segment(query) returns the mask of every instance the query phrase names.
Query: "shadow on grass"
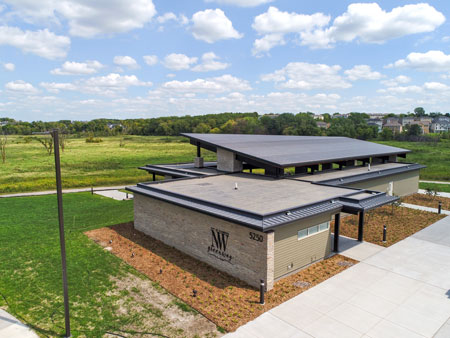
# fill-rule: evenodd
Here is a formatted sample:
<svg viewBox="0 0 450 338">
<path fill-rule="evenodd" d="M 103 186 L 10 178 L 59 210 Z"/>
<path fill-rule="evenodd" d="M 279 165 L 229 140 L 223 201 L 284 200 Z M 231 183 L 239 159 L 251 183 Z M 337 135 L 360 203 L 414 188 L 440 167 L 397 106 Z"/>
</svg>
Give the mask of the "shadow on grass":
<svg viewBox="0 0 450 338">
<path fill-rule="evenodd" d="M 211 266 L 196 259 L 174 248 L 135 229 L 133 222 L 129 222 L 112 226 L 109 228 L 111 229 L 121 236 L 150 251 L 164 260 L 194 275 L 203 281 L 217 288 L 224 289 L 231 287 L 237 287 L 242 289 L 257 290 L 244 282 L 223 272 L 216 269 Z"/>
</svg>

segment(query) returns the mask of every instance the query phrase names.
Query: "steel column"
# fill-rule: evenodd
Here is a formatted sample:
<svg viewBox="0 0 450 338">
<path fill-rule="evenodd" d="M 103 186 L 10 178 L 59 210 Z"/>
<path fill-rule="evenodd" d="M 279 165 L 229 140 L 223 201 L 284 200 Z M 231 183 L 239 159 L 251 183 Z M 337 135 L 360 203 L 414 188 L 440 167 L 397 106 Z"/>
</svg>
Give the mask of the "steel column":
<svg viewBox="0 0 450 338">
<path fill-rule="evenodd" d="M 340 213 L 339 213 L 335 215 L 334 235 L 334 252 L 339 252 L 339 240 L 340 222 Z"/>
<path fill-rule="evenodd" d="M 66 329 L 65 337 L 71 337 L 70 326 L 69 303 L 66 260 L 65 238 L 64 229 L 63 203 L 62 196 L 61 171 L 60 163 L 59 142 L 59 133 L 56 128 L 52 133 L 54 144 L 55 169 L 56 173 L 56 178 L 57 200 L 58 205 L 59 227 L 60 242 L 61 252 L 62 272 L 63 284 L 64 306 L 65 312 L 65 331 Z"/>
<path fill-rule="evenodd" d="M 363 242 L 363 238 L 364 222 L 364 211 L 360 211 L 359 213 L 359 217 L 358 234 L 358 241 Z"/>
<path fill-rule="evenodd" d="M 197 157 L 201 157 L 201 148 L 199 144 L 197 144 Z"/>
</svg>

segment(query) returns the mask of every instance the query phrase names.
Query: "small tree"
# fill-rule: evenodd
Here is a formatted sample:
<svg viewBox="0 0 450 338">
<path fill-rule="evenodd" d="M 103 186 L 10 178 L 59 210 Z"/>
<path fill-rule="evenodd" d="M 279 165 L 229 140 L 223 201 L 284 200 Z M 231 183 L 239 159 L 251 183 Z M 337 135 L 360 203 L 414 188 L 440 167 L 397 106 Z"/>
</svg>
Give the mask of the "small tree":
<svg viewBox="0 0 450 338">
<path fill-rule="evenodd" d="M 49 156 L 52 154 L 53 150 L 53 138 L 51 137 L 46 137 L 40 138 L 36 137 L 36 140 L 42 144 L 45 148 Z"/>
<path fill-rule="evenodd" d="M 59 135 L 59 139 L 61 151 L 64 152 L 67 141 L 66 135 L 67 136 L 65 133 L 61 132 Z"/>
<path fill-rule="evenodd" d="M 6 134 L 2 134 L 1 138 L 0 139 L 0 149 L 2 160 L 3 165 L 6 161 L 6 154 L 7 138 Z"/>
</svg>

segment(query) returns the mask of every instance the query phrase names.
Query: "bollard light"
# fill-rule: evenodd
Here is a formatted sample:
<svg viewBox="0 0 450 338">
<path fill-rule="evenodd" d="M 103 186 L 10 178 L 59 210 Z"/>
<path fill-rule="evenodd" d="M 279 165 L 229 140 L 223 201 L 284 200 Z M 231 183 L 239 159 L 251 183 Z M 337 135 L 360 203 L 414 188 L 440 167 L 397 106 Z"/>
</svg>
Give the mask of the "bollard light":
<svg viewBox="0 0 450 338">
<path fill-rule="evenodd" d="M 386 243 L 387 228 L 386 225 L 384 225 L 383 230 L 383 243 Z"/>
<path fill-rule="evenodd" d="M 439 201 L 438 208 L 438 214 L 441 214 L 442 210 L 442 203 L 443 202 Z"/>
<path fill-rule="evenodd" d="M 264 281 L 262 278 L 260 281 L 260 304 L 263 305 L 265 304 L 264 296 L 265 288 Z"/>
</svg>

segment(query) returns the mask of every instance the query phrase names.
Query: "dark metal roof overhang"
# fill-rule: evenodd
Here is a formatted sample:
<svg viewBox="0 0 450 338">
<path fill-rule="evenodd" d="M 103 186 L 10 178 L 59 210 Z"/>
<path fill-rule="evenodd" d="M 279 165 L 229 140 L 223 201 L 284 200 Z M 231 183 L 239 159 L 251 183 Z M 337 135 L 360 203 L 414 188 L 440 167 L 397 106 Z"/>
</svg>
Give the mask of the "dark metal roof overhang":
<svg viewBox="0 0 450 338">
<path fill-rule="evenodd" d="M 395 196 L 390 196 L 384 193 L 372 192 L 372 196 L 362 199 L 355 199 L 350 196 L 340 197 L 339 201 L 343 206 L 342 211 L 348 213 L 355 214 L 359 212 L 365 212 L 378 207 L 385 205 L 390 204 L 399 200 L 399 197 Z"/>
<path fill-rule="evenodd" d="M 138 168 L 144 170 L 150 173 L 153 173 L 158 175 L 165 176 L 167 175 L 176 178 L 192 178 L 197 177 L 204 176 L 204 174 L 187 171 L 180 169 L 169 168 L 156 165 L 148 165 L 144 166 Z"/>
<path fill-rule="evenodd" d="M 379 178 L 392 175 L 397 174 L 413 171 L 421 169 L 426 168 L 426 166 L 418 164 L 413 163 L 409 163 L 406 165 L 401 167 L 388 169 L 378 170 L 375 169 L 361 174 L 357 174 L 338 178 L 313 182 L 316 184 L 321 184 L 333 186 L 345 186 L 346 184 L 350 184 L 365 181 Z"/>
<path fill-rule="evenodd" d="M 217 153 L 217 148 L 221 148 L 227 150 L 236 154 L 236 159 L 254 166 L 262 168 L 279 168 L 281 169 L 290 167 L 316 165 L 316 164 L 329 163 L 336 163 L 351 160 L 364 160 L 370 157 L 380 157 L 386 159 L 393 154 L 401 157 L 406 157 L 406 154 L 410 152 L 410 150 L 400 148 L 390 147 L 392 150 L 384 152 L 367 153 L 349 156 L 344 153 L 335 153 L 334 155 L 327 158 L 321 158 L 298 161 L 287 161 L 282 163 L 262 158 L 221 144 L 205 140 L 200 137 L 204 134 L 181 133 L 181 135 L 189 138 L 191 144 Z M 251 135 L 242 135 L 237 134 L 228 136 L 236 138 L 242 136 L 253 136 Z M 268 136 L 281 136 L 279 135 L 265 135 Z M 265 136 L 263 135 L 253 135 L 256 136 Z M 316 137 L 319 138 L 327 138 L 325 137 Z M 352 140 L 356 142 L 360 140 Z M 364 142 L 369 143 L 371 142 L 361 141 Z M 343 137 L 339 138 L 348 139 Z"/>
<path fill-rule="evenodd" d="M 134 193 L 150 197 L 206 214 L 216 217 L 254 229 L 262 232 L 266 232 L 280 226 L 325 213 L 337 213 L 342 212 L 355 213 L 372 209 L 398 200 L 397 197 L 388 196 L 384 193 L 374 192 L 370 191 L 358 190 L 348 195 L 321 201 L 288 209 L 266 214 L 260 214 L 199 199 L 173 192 L 163 191 L 151 186 L 160 183 L 154 182 L 142 184 L 132 187 L 125 188 Z M 363 199 L 358 199 L 352 198 L 352 196 L 363 192 L 368 192 L 370 196 Z"/>
</svg>

